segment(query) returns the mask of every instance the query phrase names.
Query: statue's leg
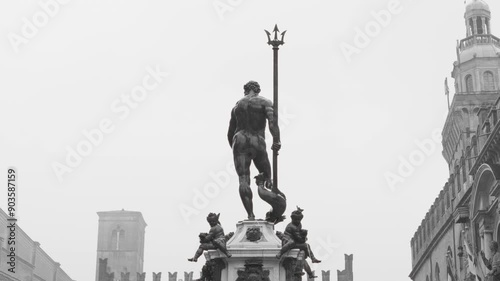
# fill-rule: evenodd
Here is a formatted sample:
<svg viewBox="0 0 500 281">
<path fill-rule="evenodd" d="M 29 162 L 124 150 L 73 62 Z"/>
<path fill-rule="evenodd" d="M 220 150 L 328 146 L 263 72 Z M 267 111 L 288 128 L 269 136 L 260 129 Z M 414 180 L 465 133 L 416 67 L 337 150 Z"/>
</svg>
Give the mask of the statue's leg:
<svg viewBox="0 0 500 281">
<path fill-rule="evenodd" d="M 313 279 L 313 278 L 317 278 L 317 276 L 315 276 L 310 266 L 306 260 L 304 260 L 304 269 L 306 272 L 308 276 L 308 278 Z"/>
<path fill-rule="evenodd" d="M 194 257 L 189 259 L 188 260 L 188 261 L 197 262 L 198 258 L 202 255 L 204 250 L 201 244 L 200 246 L 196 252 L 195 253 Z"/>
<path fill-rule="evenodd" d="M 219 240 L 214 240 L 213 242 L 214 246 L 218 249 L 224 254 L 228 257 L 229 257 L 233 256 L 228 252 L 226 247 L 225 242 L 217 241 Z"/>
<path fill-rule="evenodd" d="M 316 259 L 309 244 L 307 243 L 306 242 L 307 248 L 306 254 L 310 257 L 312 262 L 315 263 L 319 263 L 322 261 L 317 259 Z"/>
<path fill-rule="evenodd" d="M 285 196 L 278 188 L 273 186 L 272 177 L 272 169 L 266 149 L 265 139 L 260 136 L 258 140 L 256 156 L 254 160 L 254 163 L 258 171 L 263 174 L 266 181 L 266 187 L 272 190 L 276 194 L 280 194 L 285 198 Z"/>
<path fill-rule="evenodd" d="M 287 241 L 282 247 L 279 254 L 276 255 L 277 258 L 281 258 L 281 256 L 296 246 L 296 243 L 293 241 Z"/>
<path fill-rule="evenodd" d="M 235 141 L 233 145 L 233 154 L 236 171 L 238 175 L 239 179 L 239 191 L 241 199 L 248 216 L 248 220 L 254 220 L 255 216 L 253 212 L 252 193 L 250 186 L 250 166 L 252 158 L 249 151 L 246 147 L 246 137 L 242 135 L 237 134 L 235 137 Z"/>
<path fill-rule="evenodd" d="M 265 180 L 272 183 L 271 180 L 271 176 L 272 174 L 270 162 L 268 156 L 266 149 L 265 139 L 261 137 L 258 137 L 255 142 L 256 153 L 254 161 L 254 163 L 258 171 L 264 175 Z"/>
</svg>

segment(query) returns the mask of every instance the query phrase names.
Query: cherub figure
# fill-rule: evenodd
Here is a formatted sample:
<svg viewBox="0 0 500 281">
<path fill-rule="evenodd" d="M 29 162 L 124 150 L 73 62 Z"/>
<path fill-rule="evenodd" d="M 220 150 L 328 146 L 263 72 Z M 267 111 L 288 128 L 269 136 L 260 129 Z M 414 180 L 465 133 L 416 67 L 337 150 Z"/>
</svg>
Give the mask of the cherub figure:
<svg viewBox="0 0 500 281">
<path fill-rule="evenodd" d="M 287 252 L 292 249 L 299 249 L 305 252 L 305 258 L 309 257 L 313 263 L 320 263 L 321 261 L 315 258 L 310 246 L 307 242 L 306 244 L 308 231 L 306 229 L 302 229 L 301 220 L 304 218 L 302 213 L 304 210 L 297 207 L 297 210 L 293 211 L 291 215 L 292 222 L 288 224 L 286 228 L 284 233 L 277 232 L 277 236 L 282 240 L 282 247 L 279 254 L 276 255 L 277 258 L 281 258 L 281 256 Z M 308 263 L 304 259 L 304 269 L 307 273 L 310 278 L 316 278 L 313 273 Z"/>
<path fill-rule="evenodd" d="M 205 250 L 209 250 L 218 249 L 228 257 L 232 256 L 227 250 L 226 243 L 233 234 L 232 232 L 225 236 L 223 229 L 219 221 L 220 214 L 211 213 L 207 216 L 207 220 L 211 227 L 208 233 L 199 233 L 200 245 L 193 258 L 189 258 L 188 261 L 197 262 L 198 258 L 202 255 Z"/>
</svg>

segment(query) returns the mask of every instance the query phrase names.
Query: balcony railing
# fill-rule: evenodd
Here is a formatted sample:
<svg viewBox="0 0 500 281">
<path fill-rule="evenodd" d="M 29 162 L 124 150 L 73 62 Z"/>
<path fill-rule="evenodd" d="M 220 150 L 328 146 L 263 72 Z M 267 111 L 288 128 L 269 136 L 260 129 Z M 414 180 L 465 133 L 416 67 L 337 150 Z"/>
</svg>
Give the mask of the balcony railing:
<svg viewBox="0 0 500 281">
<path fill-rule="evenodd" d="M 490 34 L 485 34 L 483 35 L 474 35 L 466 38 L 460 41 L 459 46 L 459 51 L 461 52 L 475 45 L 484 44 L 492 44 L 500 48 L 500 39 Z"/>
</svg>

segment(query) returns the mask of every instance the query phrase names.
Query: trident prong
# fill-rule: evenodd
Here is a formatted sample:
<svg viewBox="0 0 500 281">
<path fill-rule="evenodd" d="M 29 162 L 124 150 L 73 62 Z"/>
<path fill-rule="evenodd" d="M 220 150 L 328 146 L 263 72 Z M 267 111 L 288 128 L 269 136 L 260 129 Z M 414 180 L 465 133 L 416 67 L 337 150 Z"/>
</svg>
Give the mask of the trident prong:
<svg viewBox="0 0 500 281">
<path fill-rule="evenodd" d="M 268 44 L 270 45 L 272 40 L 271 39 L 271 33 L 266 30 L 263 30 L 266 32 L 268 39 Z"/>
<path fill-rule="evenodd" d="M 284 38 L 286 31 L 286 30 L 282 32 L 281 35 L 281 40 L 284 45 Z"/>
<path fill-rule="evenodd" d="M 273 46 L 274 47 L 279 47 L 279 46 L 284 44 L 284 36 L 286 32 L 287 31 L 283 31 L 281 34 L 281 40 L 278 39 L 280 32 L 276 24 L 273 30 L 274 35 L 274 39 L 271 39 L 271 35 L 272 35 L 269 31 L 265 30 L 266 33 L 268 38 L 268 44 Z"/>
<path fill-rule="evenodd" d="M 277 25 L 276 23 L 273 31 L 275 36 L 274 37 L 275 42 L 277 39 L 278 41 L 278 34 L 279 30 L 277 26 Z"/>
</svg>

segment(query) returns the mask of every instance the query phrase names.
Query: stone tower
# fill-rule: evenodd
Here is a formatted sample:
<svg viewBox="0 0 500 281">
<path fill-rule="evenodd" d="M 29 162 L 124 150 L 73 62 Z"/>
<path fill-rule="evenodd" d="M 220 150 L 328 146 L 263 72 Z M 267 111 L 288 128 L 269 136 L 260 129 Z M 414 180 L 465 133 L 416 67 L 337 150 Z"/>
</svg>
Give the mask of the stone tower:
<svg viewBox="0 0 500 281">
<path fill-rule="evenodd" d="M 491 20 L 491 15 L 489 7 L 483 0 L 472 0 L 466 7 L 465 16 L 466 38 L 460 41 L 457 46 L 457 60 L 454 65 L 452 76 L 455 80 L 455 90 L 457 94 L 471 94 L 489 92 L 493 92 L 498 90 L 498 78 L 500 74 L 499 64 L 500 43 L 498 38 L 492 35 L 490 26 Z"/>
<path fill-rule="evenodd" d="M 99 281 L 99 259 L 107 259 L 107 268 L 105 269 L 107 273 L 114 273 L 114 276 L 130 273 L 130 281 L 136 281 L 137 273 L 143 273 L 144 253 L 145 229 L 147 225 L 141 213 L 133 211 L 126 211 L 122 209 L 121 211 L 116 211 L 98 212 L 99 219 L 96 267 L 96 281 Z"/>
<path fill-rule="evenodd" d="M 353 254 L 349 255 L 345 254 L 345 268 L 343 271 L 337 270 L 338 277 L 337 280 L 340 281 L 353 281 Z"/>
<path fill-rule="evenodd" d="M 451 75 L 454 79 L 455 93 L 442 134 L 443 155 L 449 166 L 450 180 L 449 184 L 458 186 L 456 191 L 460 192 L 467 181 L 466 161 L 470 161 L 471 157 L 477 156 L 477 151 L 472 151 L 473 147 L 478 147 L 478 142 L 486 141 L 484 137 L 480 138 L 472 135 L 487 117 L 488 108 L 492 106 L 498 97 L 498 91 L 500 87 L 500 40 L 491 33 L 491 13 L 488 5 L 483 0 L 471 0 L 466 6 L 466 10 L 464 15 L 466 31 L 466 38 L 459 41 L 456 48 L 457 59 L 453 64 L 453 69 Z"/>
</svg>

